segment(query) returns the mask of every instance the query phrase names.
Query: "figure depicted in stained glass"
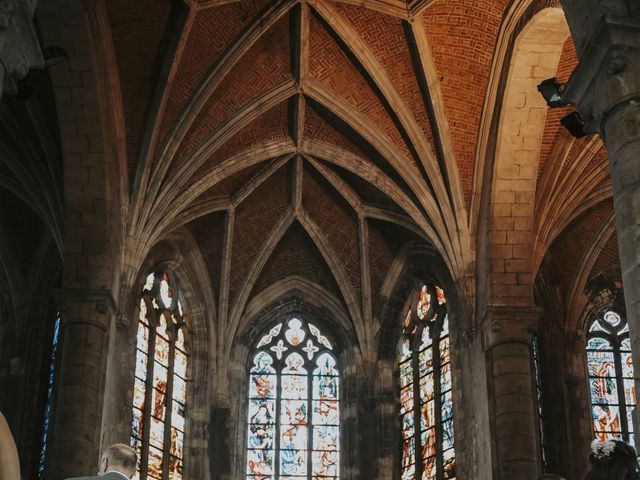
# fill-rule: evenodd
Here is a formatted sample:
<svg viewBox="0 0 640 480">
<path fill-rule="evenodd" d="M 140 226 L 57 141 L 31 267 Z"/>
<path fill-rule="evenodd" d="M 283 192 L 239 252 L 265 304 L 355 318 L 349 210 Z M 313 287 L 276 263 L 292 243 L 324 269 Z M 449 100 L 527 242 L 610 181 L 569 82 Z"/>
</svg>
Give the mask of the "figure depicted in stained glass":
<svg viewBox="0 0 640 480">
<path fill-rule="evenodd" d="M 313 475 L 321 478 L 328 477 L 337 477 L 338 467 L 338 454 L 337 449 L 333 450 L 327 450 L 316 452 L 314 452 L 313 459 Z"/>
<path fill-rule="evenodd" d="M 298 318 L 293 318 L 272 328 L 257 344 L 249 374 L 249 398 L 247 439 L 247 479 L 325 478 L 339 478 L 339 374 L 330 340 L 316 327 Z"/>
<path fill-rule="evenodd" d="M 448 447 L 453 445 L 454 438 L 453 431 L 453 404 L 450 397 L 443 402 L 442 410 L 443 424 L 443 439 L 444 445 Z"/>
<path fill-rule="evenodd" d="M 271 449 L 273 440 L 272 435 L 270 435 L 265 425 L 251 425 L 250 427 L 248 447 L 254 449 Z"/>
<path fill-rule="evenodd" d="M 137 450 L 140 460 L 134 480 L 182 480 L 186 398 L 186 380 L 188 361 L 184 332 L 185 319 L 177 293 L 167 272 L 149 274 L 142 291 L 137 337 L 137 341 L 131 436 L 131 445 Z"/>
<path fill-rule="evenodd" d="M 591 320 L 587 330 L 587 361 L 594 430 L 595 436 L 602 441 L 609 439 L 620 439 L 633 444 L 633 423 L 631 419 L 631 411 L 636 407 L 636 402 L 628 326 L 626 320 L 612 309 Z"/>
<path fill-rule="evenodd" d="M 259 478 L 263 478 L 262 475 L 271 475 L 273 471 L 273 458 L 269 450 L 249 450 L 248 455 L 248 474 L 257 476 Z"/>
<path fill-rule="evenodd" d="M 418 291 L 416 298 L 408 307 L 402 318 L 402 329 L 403 335 L 398 348 L 402 437 L 401 480 L 442 480 L 455 478 L 455 463 L 452 386 L 448 317 L 444 290 L 435 285 L 423 285 Z"/>
</svg>

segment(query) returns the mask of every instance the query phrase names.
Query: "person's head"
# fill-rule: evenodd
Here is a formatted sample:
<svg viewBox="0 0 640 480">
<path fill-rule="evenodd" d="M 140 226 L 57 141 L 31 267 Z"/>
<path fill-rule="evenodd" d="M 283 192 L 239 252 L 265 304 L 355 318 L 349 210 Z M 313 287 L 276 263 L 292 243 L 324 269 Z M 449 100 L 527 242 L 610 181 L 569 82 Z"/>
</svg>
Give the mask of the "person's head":
<svg viewBox="0 0 640 480">
<path fill-rule="evenodd" d="M 596 439 L 592 442 L 591 447 L 592 452 L 589 457 L 590 469 L 584 480 L 640 480 L 640 476 L 636 473 L 636 453 L 633 447 L 621 441 L 613 440 L 600 441 Z"/>
<path fill-rule="evenodd" d="M 135 472 L 138 458 L 134 449 L 125 444 L 119 443 L 110 446 L 103 452 L 100 463 L 98 473 L 101 475 L 110 471 L 117 471 L 131 478 Z"/>
</svg>

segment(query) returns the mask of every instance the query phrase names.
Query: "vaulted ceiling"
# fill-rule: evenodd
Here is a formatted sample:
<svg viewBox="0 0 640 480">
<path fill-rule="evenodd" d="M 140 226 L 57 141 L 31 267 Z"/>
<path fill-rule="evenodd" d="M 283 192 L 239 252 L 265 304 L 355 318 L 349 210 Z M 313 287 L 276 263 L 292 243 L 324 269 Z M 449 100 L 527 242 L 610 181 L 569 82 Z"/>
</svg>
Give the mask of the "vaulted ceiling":
<svg viewBox="0 0 640 480">
<path fill-rule="evenodd" d="M 488 0 L 269 1 L 189 0 L 184 2 L 111 0 L 107 6 L 123 106 L 131 213 L 130 232 L 141 254 L 170 231 L 186 226 L 200 250 L 218 301 L 231 318 L 239 315 L 250 298 L 287 276 L 309 277 L 337 297 L 354 319 L 370 316 L 371 301 L 380 291 L 394 259 L 407 242 L 426 242 L 441 254 L 455 279 L 464 277 L 473 261 L 475 221 L 485 173 L 479 165 L 481 138 L 497 133 L 485 126 L 488 108 L 495 100 L 489 93 L 504 66 L 494 60 L 508 11 L 516 2 Z M 600 143 L 576 142 L 558 127 L 559 111 L 549 111 L 537 169 L 542 196 L 537 202 L 539 235 L 545 251 L 567 225 L 611 194 Z M 566 79 L 577 62 L 571 41 L 567 39 L 558 66 L 558 76 Z M 580 198 L 567 207 L 566 189 L 578 189 Z"/>
</svg>

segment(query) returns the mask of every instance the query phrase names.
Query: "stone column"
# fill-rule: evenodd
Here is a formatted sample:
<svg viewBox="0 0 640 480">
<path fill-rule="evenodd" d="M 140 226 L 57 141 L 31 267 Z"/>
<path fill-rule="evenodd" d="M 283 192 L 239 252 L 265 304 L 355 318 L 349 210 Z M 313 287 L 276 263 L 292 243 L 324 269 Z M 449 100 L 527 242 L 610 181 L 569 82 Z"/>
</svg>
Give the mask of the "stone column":
<svg viewBox="0 0 640 480">
<path fill-rule="evenodd" d="M 376 363 L 373 382 L 367 386 L 370 392 L 370 398 L 366 402 L 374 402 L 374 425 L 376 429 L 373 438 L 369 439 L 372 445 L 373 462 L 372 460 L 373 475 L 369 478 L 375 478 L 379 480 L 389 480 L 393 479 L 399 463 L 398 457 L 400 456 L 401 448 L 398 401 L 398 390 L 399 380 L 394 374 L 398 360 L 394 357 L 380 360 Z"/>
<path fill-rule="evenodd" d="M 361 397 L 363 384 L 361 375 L 366 375 L 362 364 L 350 364 L 343 362 L 341 366 L 340 411 L 340 433 L 341 437 L 340 448 L 340 476 L 346 480 L 354 480 L 360 478 L 373 478 L 366 475 L 361 475 L 362 470 L 369 471 L 368 466 L 364 467 L 360 461 L 364 453 L 368 451 L 368 445 L 372 435 L 370 426 L 361 430 L 361 416 L 369 416 L 371 412 L 366 409 Z"/>
<path fill-rule="evenodd" d="M 494 479 L 499 480 L 536 480 L 539 474 L 538 418 L 535 397 L 531 350 L 531 339 L 543 310 L 536 307 L 489 307 L 481 324 L 484 346 L 486 354 L 489 397 L 493 403 L 490 407 L 493 451 Z"/>
<path fill-rule="evenodd" d="M 564 0 L 563 4 L 579 56 L 579 64 L 566 87 L 563 97 L 566 101 L 575 104 L 586 125 L 587 131 L 600 133 L 608 150 L 609 168 L 612 182 L 615 214 L 626 307 L 634 355 L 634 364 L 636 371 L 640 371 L 640 2 L 625 0 Z M 636 390 L 640 390 L 640 382 L 636 379 Z"/>
<path fill-rule="evenodd" d="M 113 302 L 110 292 L 105 290 L 67 289 L 56 293 L 61 305 L 62 318 L 61 357 L 58 367 L 59 375 L 56 386 L 55 417 L 52 446 L 50 452 L 47 478 L 58 480 L 79 476 L 95 475 L 99 459 L 101 416 L 105 376 L 109 327 L 113 312 Z"/>
<path fill-rule="evenodd" d="M 229 480 L 243 477 L 246 472 L 246 462 L 245 451 L 247 443 L 247 418 L 249 389 L 246 360 L 248 356 L 249 348 L 245 344 L 235 346 L 237 350 L 234 354 L 234 359 L 228 363 L 228 367 L 223 365 L 217 373 L 213 395 L 210 431 L 211 459 L 211 479 L 216 480 Z"/>
</svg>

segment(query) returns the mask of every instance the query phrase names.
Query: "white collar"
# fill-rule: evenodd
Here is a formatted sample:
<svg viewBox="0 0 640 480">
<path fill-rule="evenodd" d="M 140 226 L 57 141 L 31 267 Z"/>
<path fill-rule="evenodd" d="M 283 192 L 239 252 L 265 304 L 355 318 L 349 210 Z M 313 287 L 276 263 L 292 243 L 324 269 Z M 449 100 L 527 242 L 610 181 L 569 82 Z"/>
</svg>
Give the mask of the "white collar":
<svg viewBox="0 0 640 480">
<path fill-rule="evenodd" d="M 109 474 L 116 474 L 122 476 L 124 479 L 129 480 L 130 480 L 130 477 L 127 476 L 121 472 L 113 470 L 112 470 L 104 473 L 102 476 L 105 476 Z"/>
</svg>

